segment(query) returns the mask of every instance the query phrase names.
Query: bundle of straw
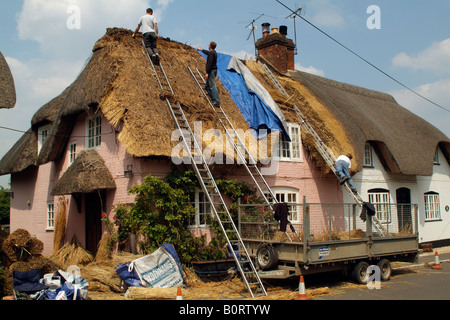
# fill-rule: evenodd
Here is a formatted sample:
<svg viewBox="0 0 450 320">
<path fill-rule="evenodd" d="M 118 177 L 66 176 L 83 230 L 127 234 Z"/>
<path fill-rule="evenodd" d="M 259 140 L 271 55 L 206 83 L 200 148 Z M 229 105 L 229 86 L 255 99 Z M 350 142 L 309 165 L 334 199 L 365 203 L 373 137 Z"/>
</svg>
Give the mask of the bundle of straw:
<svg viewBox="0 0 450 320">
<path fill-rule="evenodd" d="M 75 265 L 79 266 L 86 265 L 92 262 L 94 259 L 92 255 L 78 245 L 76 239 L 73 239 L 71 243 L 67 243 L 60 249 L 55 253 L 48 258 L 65 271 L 69 266 Z"/>
<path fill-rule="evenodd" d="M 59 250 L 60 250 L 65 237 L 66 224 L 67 216 L 67 202 L 64 197 L 60 197 L 59 200 L 58 209 L 55 222 L 54 233 L 54 245 L 53 254 L 54 254 Z"/>
</svg>

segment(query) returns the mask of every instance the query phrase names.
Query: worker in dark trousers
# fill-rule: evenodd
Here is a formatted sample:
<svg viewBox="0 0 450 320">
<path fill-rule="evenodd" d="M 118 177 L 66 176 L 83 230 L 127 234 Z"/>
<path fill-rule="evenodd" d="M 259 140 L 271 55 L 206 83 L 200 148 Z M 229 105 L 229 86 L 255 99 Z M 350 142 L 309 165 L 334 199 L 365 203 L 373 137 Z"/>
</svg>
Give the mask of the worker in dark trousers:
<svg viewBox="0 0 450 320">
<path fill-rule="evenodd" d="M 338 176 L 340 180 L 341 185 L 345 184 L 347 182 L 349 185 L 353 193 L 356 194 L 357 190 L 351 177 L 350 173 L 351 163 L 352 158 L 353 160 L 353 155 L 351 154 L 346 154 L 348 155 L 343 155 L 339 156 L 336 160 L 336 171 Z"/>
<path fill-rule="evenodd" d="M 133 34 L 133 38 L 135 38 L 136 34 L 142 26 L 143 30 L 144 43 L 146 50 L 154 63 L 159 64 L 159 51 L 157 48 L 157 40 L 159 36 L 159 32 L 157 23 L 155 18 L 153 15 L 153 11 L 150 7 L 147 11 L 146 15 L 142 16 L 136 29 Z"/>
<path fill-rule="evenodd" d="M 209 44 L 209 50 L 202 50 L 199 46 L 196 50 L 201 51 L 207 56 L 206 71 L 207 77 L 206 82 L 205 89 L 211 97 L 212 101 L 215 106 L 220 106 L 220 99 L 218 90 L 216 85 L 217 69 L 217 60 L 218 58 L 216 50 L 217 45 L 214 41 Z"/>
</svg>

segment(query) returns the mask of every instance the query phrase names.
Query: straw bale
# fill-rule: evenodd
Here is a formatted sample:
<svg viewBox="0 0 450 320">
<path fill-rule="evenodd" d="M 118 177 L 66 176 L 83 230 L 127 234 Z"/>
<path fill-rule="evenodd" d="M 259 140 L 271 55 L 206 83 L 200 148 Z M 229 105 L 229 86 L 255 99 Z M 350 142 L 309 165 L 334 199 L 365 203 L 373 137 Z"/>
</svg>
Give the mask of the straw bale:
<svg viewBox="0 0 450 320">
<path fill-rule="evenodd" d="M 41 255 L 44 249 L 44 244 L 41 240 L 34 238 L 32 238 L 29 242 L 28 246 L 30 254 L 34 256 L 37 255 Z"/>
<path fill-rule="evenodd" d="M 104 292 L 112 292 L 121 293 L 121 279 L 117 274 L 114 267 L 102 264 L 97 264 L 89 264 L 81 268 L 81 274 L 86 280 L 89 284 L 89 291 Z"/>
<path fill-rule="evenodd" d="M 30 240 L 29 233 L 25 230 L 17 230 L 19 231 L 10 235 L 7 239 L 3 241 L 2 246 L 3 251 L 11 262 L 24 261 L 28 259 L 31 255 L 27 246 L 27 244 Z"/>
<path fill-rule="evenodd" d="M 31 235 L 30 234 L 27 230 L 23 229 L 18 229 L 9 235 L 9 240 L 14 246 L 19 247 L 26 247 L 31 239 Z"/>
<path fill-rule="evenodd" d="M 133 300 L 176 300 L 177 294 L 177 288 L 160 288 L 134 287 L 130 287 L 125 295 L 128 299 Z"/>
<path fill-rule="evenodd" d="M 73 265 L 82 266 L 90 263 L 95 259 L 92 255 L 78 245 L 73 241 L 71 243 L 67 243 L 59 250 L 55 253 L 48 257 L 50 260 L 57 265 L 62 269 L 67 270 L 68 267 Z"/>
</svg>

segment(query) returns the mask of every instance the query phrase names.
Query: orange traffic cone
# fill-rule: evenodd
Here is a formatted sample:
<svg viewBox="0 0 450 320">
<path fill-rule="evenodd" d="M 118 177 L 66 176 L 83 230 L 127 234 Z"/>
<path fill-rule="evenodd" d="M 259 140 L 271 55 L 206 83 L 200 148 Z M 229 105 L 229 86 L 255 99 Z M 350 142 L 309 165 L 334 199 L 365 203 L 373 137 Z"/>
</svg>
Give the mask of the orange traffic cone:
<svg viewBox="0 0 450 320">
<path fill-rule="evenodd" d="M 295 298 L 292 300 L 312 300 L 312 298 L 311 298 L 306 295 L 306 291 L 305 287 L 304 278 L 303 276 L 300 277 L 299 290 L 299 295 Z"/>
<path fill-rule="evenodd" d="M 177 290 L 177 296 L 176 300 L 183 300 L 182 292 L 181 287 L 178 287 Z"/>
<path fill-rule="evenodd" d="M 440 264 L 439 256 L 437 250 L 435 253 L 435 262 L 432 268 L 434 270 L 441 270 L 443 269 L 441 265 Z"/>
</svg>

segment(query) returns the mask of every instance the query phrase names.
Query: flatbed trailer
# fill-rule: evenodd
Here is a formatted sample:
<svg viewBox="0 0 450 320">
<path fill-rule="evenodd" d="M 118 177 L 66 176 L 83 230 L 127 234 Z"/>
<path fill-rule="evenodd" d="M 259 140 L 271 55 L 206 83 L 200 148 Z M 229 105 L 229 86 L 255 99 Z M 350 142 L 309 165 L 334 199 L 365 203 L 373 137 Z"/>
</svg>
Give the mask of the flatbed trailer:
<svg viewBox="0 0 450 320">
<path fill-rule="evenodd" d="M 360 207 L 353 205 L 330 205 L 328 226 L 329 239 L 322 241 L 317 241 L 316 237 L 311 230 L 311 208 L 315 206 L 305 202 L 296 206 L 303 209 L 303 216 L 302 223 L 295 226 L 295 233 L 287 234 L 283 240 L 270 239 L 270 234 L 274 235 L 273 226 L 277 227 L 277 223 L 265 221 L 261 223 L 251 219 L 246 219 L 246 205 L 240 205 L 239 216 L 239 228 L 243 230 L 242 237 L 244 245 L 259 269 L 259 277 L 264 278 L 271 278 L 286 279 L 310 274 L 340 270 L 352 276 L 354 280 L 360 283 L 367 283 L 369 275 L 367 271 L 371 265 L 378 266 L 381 274 L 381 280 L 388 280 L 391 275 L 391 263 L 399 261 L 412 262 L 416 261 L 419 250 L 417 226 L 417 206 L 401 207 L 395 204 L 386 204 L 384 208 L 389 208 L 392 220 L 385 223 L 387 234 L 382 235 L 373 225 L 372 216 L 366 214 L 366 221 L 361 220 L 357 214 Z M 345 222 L 346 230 L 341 231 L 345 239 L 337 239 L 332 235 L 333 220 L 337 220 L 336 213 L 345 214 L 340 218 Z M 395 222 L 400 210 L 408 212 L 408 224 Z M 359 238 L 353 238 L 354 229 L 359 231 Z M 245 231 L 250 226 L 252 237 Z M 399 226 L 404 229 L 396 232 Z M 257 237 L 258 233 L 254 230 L 262 230 Z M 269 229 L 272 224 L 272 233 Z M 280 234 L 279 228 L 276 232 Z M 344 236 L 348 233 L 348 237 Z"/>
</svg>

